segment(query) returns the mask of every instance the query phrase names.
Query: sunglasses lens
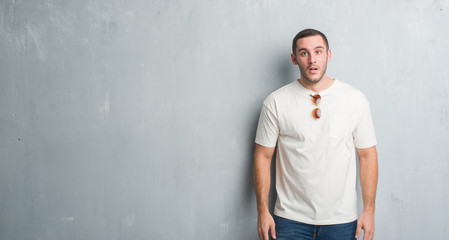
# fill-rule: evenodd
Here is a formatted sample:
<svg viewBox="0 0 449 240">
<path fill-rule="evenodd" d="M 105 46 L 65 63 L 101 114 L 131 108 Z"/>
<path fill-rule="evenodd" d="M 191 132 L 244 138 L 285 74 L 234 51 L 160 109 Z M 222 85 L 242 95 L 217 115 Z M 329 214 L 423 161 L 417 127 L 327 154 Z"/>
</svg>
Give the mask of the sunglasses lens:
<svg viewBox="0 0 449 240">
<path fill-rule="evenodd" d="M 312 95 L 310 95 L 312 98 L 312 102 L 317 106 L 312 112 L 312 114 L 314 118 L 319 119 L 321 116 L 321 111 L 319 107 L 320 102 L 321 100 L 321 96 L 319 94 Z"/>
<path fill-rule="evenodd" d="M 315 108 L 317 109 L 314 109 L 312 113 L 314 115 L 312 116 L 318 119 L 321 117 L 321 110 L 319 108 Z"/>
<path fill-rule="evenodd" d="M 312 96 L 312 100 L 314 104 L 319 104 L 321 100 L 321 96 L 318 94 L 314 94 L 316 95 Z"/>
</svg>

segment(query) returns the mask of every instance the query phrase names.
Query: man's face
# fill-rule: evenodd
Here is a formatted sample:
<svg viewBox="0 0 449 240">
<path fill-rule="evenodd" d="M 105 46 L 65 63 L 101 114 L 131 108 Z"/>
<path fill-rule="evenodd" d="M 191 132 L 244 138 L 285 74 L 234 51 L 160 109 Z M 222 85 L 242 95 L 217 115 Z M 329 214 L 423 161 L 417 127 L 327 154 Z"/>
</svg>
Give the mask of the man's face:
<svg viewBox="0 0 449 240">
<path fill-rule="evenodd" d="M 319 82 L 323 77 L 326 73 L 327 66 L 327 62 L 331 60 L 331 51 L 326 48 L 325 42 L 321 36 L 317 35 L 303 38 L 296 40 L 297 48 L 295 54 L 291 54 L 292 61 L 294 65 L 298 65 L 301 73 L 301 78 L 310 84 L 314 84 Z"/>
</svg>

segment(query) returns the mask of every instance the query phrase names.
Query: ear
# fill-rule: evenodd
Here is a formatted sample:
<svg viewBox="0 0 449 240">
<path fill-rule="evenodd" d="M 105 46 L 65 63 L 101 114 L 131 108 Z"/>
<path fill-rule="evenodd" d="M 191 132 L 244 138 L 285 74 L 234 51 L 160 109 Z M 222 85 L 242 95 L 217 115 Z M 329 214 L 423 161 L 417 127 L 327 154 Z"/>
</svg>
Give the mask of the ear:
<svg viewBox="0 0 449 240">
<path fill-rule="evenodd" d="M 292 53 L 291 56 L 291 60 L 294 65 L 298 65 L 298 63 L 295 55 Z"/>
<path fill-rule="evenodd" d="M 331 60 L 332 54 L 330 49 L 328 49 L 328 57 L 327 62 L 329 62 Z"/>
</svg>

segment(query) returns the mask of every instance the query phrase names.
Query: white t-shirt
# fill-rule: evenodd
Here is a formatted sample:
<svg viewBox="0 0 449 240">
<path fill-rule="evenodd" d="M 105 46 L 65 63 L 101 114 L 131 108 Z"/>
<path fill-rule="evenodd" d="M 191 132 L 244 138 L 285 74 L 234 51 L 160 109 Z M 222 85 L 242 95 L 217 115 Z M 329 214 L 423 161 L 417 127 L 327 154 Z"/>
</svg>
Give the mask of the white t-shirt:
<svg viewBox="0 0 449 240">
<path fill-rule="evenodd" d="M 310 95 L 315 93 L 305 88 L 297 81 L 291 83 L 279 89 L 268 96 L 264 102 L 259 121 L 255 142 L 265 147 L 277 147 L 276 160 L 276 184 L 277 198 L 274 214 L 281 217 L 310 224 L 321 225 L 346 223 L 357 219 L 356 167 L 356 148 L 368 148 L 377 144 L 368 101 L 360 91 L 336 79 L 329 88 L 319 93 L 321 97 L 320 107 L 322 114 L 320 119 L 314 119 L 312 112 L 316 107 Z"/>
</svg>

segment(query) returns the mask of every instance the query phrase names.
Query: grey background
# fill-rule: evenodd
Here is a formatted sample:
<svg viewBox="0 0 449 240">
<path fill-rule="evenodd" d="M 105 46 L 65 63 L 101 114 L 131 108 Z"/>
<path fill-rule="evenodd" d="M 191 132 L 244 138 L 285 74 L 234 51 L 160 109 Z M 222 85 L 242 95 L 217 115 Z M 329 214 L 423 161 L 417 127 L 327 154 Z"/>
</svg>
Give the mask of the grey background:
<svg viewBox="0 0 449 240">
<path fill-rule="evenodd" d="M 449 93 L 449 0 L 362 1 L 352 0 L 333 1 L 217 0 L 208 1 L 118 0 L 107 1 L 95 0 L 62 1 L 54 0 L 0 0 L 0 239 L 256 239 L 257 217 L 252 177 L 252 156 L 256 126 L 262 102 L 269 93 L 299 77 L 299 70 L 290 63 L 291 39 L 299 31 L 310 26 L 327 33 L 333 54 L 327 73 L 362 90 L 370 101 L 377 133 L 380 170 L 376 217 L 376 239 L 449 239 L 449 190 Z"/>
</svg>

